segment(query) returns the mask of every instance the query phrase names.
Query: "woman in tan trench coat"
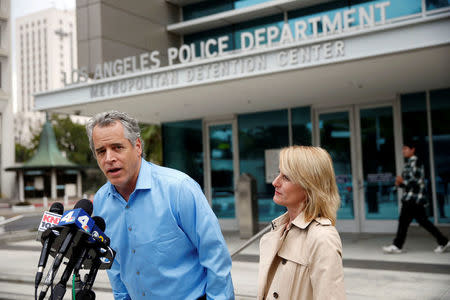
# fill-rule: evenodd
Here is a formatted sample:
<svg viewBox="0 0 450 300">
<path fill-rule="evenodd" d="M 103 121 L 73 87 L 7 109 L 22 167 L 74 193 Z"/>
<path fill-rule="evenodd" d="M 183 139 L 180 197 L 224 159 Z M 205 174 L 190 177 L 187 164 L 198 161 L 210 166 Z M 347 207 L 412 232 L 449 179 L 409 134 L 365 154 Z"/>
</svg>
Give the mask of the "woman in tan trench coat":
<svg viewBox="0 0 450 300">
<path fill-rule="evenodd" d="M 346 299 L 342 261 L 342 244 L 338 233 L 335 228 L 336 214 L 340 201 L 331 159 L 328 153 L 320 147 L 298 146 L 293 146 L 281 149 L 279 165 L 280 173 L 272 183 L 275 188 L 274 203 L 287 207 L 287 212 L 273 221 L 271 231 L 263 236 L 260 242 L 260 258 L 258 282 L 258 299 L 280 299 L 284 300 L 305 299 Z"/>
</svg>

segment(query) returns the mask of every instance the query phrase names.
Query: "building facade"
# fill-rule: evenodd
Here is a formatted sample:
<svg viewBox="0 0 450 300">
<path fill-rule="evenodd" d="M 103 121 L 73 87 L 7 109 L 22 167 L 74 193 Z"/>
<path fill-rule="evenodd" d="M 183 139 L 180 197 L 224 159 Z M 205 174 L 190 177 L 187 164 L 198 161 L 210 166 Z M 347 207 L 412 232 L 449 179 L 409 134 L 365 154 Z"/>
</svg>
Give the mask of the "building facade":
<svg viewBox="0 0 450 300">
<path fill-rule="evenodd" d="M 70 81 L 72 70 L 77 68 L 77 36 L 75 12 L 52 8 L 17 18 L 15 26 L 17 83 L 15 125 L 16 143 L 27 144 L 34 134 L 38 133 L 45 118 L 45 114 L 34 111 L 34 93 L 57 89 L 64 87 L 64 81 Z"/>
<path fill-rule="evenodd" d="M 15 175 L 5 171 L 4 168 L 14 163 L 14 138 L 11 134 L 14 128 L 13 123 L 12 93 L 11 70 L 12 59 L 11 50 L 11 17 L 10 19 L 11 4 L 10 0 L 0 1 L 0 127 L 0 176 L 0 198 L 11 198 L 14 194 L 14 188 Z"/>
<path fill-rule="evenodd" d="M 339 1 L 251 0 L 205 1 L 180 0 L 154 1 L 145 8 L 105 1 L 78 1 L 77 17 L 101 16 L 92 30 L 111 32 L 111 36 L 97 34 L 99 39 L 85 39 L 85 47 L 100 55 L 90 57 L 87 68 L 79 72 L 78 83 L 56 91 L 38 94 L 36 98 L 36 109 L 67 113 L 77 112 L 86 116 L 110 109 L 126 111 L 143 122 L 162 124 L 164 165 L 182 170 L 199 182 L 224 228 L 237 228 L 239 213 L 236 203 L 236 183 L 242 172 L 256 177 L 259 222 L 267 222 L 285 211 L 271 201 L 274 189 L 270 183 L 277 171 L 277 151 L 284 146 L 296 144 L 321 146 L 329 151 L 333 159 L 342 203 L 338 215 L 338 230 L 352 232 L 395 232 L 401 192 L 393 189 L 395 176 L 401 172 L 404 163 L 401 150 L 403 140 L 412 138 L 419 143 L 418 155 L 425 161 L 427 178 L 428 211 L 431 221 L 445 227 L 450 223 L 450 154 L 445 150 L 450 144 L 450 128 L 446 121 L 450 115 L 450 2 L 438 0 L 371 0 Z M 121 32 L 129 28 L 128 35 L 118 35 L 114 42 L 134 47 L 128 54 L 116 53 L 118 47 L 104 48 L 115 32 Z M 109 18 L 123 14 L 123 22 L 112 24 Z M 134 27 L 129 27 L 126 15 L 131 18 Z M 166 36 L 153 39 L 157 32 Z M 140 38 L 147 42 L 138 47 Z M 93 19 L 82 23 L 93 24 Z"/>
</svg>

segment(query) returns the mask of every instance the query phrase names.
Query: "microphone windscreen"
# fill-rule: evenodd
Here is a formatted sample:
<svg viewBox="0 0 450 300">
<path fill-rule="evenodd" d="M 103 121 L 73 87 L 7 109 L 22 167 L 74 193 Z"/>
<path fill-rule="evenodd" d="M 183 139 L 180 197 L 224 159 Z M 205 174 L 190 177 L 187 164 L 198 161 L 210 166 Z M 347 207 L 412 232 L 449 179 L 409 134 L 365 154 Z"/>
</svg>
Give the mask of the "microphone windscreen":
<svg viewBox="0 0 450 300">
<path fill-rule="evenodd" d="M 51 206 L 49 210 L 50 212 L 55 213 L 61 215 L 63 214 L 64 210 L 64 205 L 59 202 L 54 202 Z"/>
<path fill-rule="evenodd" d="M 106 224 L 103 218 L 99 216 L 95 216 L 91 218 L 93 219 L 95 223 L 101 231 L 105 231 L 106 225 Z"/>
<path fill-rule="evenodd" d="M 94 300 L 96 299 L 94 292 L 90 290 L 82 290 L 76 293 L 76 299 Z"/>
<path fill-rule="evenodd" d="M 93 210 L 93 205 L 91 201 L 87 199 L 81 199 L 75 204 L 74 209 L 80 208 L 84 210 L 89 216 L 92 214 Z"/>
</svg>

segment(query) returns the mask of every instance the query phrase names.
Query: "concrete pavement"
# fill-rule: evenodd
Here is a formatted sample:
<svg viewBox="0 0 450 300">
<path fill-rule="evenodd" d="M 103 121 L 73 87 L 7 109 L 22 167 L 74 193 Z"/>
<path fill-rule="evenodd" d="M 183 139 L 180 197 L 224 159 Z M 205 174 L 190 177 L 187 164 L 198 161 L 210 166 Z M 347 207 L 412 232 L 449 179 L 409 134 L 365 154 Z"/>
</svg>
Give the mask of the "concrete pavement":
<svg viewBox="0 0 450 300">
<path fill-rule="evenodd" d="M 393 234 L 342 234 L 345 283 L 348 299 L 450 299 L 450 251 L 443 254 L 436 254 L 432 251 L 436 246 L 433 238 L 420 228 L 412 227 L 404 248 L 407 252 L 403 254 L 387 255 L 382 253 L 381 246 L 391 244 Z M 8 235 L 0 234 L 0 299 L 32 299 L 34 291 L 34 278 L 41 247 L 40 243 L 34 240 L 36 232 L 23 231 Z M 233 261 L 232 275 L 236 293 L 236 299 L 246 300 L 256 298 L 256 291 L 258 268 L 259 241 L 257 240 L 235 257 Z M 93 286 L 98 300 L 113 299 L 105 270 L 100 271 Z M 223 232 L 231 253 L 246 241 L 240 239 L 237 232 Z M 69 286 L 65 299 L 70 299 L 71 292 Z"/>
</svg>

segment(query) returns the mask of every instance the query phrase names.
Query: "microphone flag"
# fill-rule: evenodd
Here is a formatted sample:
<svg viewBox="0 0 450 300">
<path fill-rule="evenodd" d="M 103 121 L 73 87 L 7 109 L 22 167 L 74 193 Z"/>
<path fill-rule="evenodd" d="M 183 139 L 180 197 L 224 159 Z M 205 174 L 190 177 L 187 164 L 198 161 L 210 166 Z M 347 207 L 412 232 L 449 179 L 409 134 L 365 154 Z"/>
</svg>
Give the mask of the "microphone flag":
<svg viewBox="0 0 450 300">
<path fill-rule="evenodd" d="M 51 228 L 53 229 L 51 230 L 59 232 L 51 248 L 57 251 L 51 251 L 51 255 L 54 256 L 58 253 L 57 249 L 60 249 L 61 245 L 65 240 L 67 235 L 75 228 L 79 229 L 78 233 L 74 237 L 74 244 L 77 244 L 81 241 L 86 241 L 90 249 L 89 253 L 94 254 L 97 248 L 102 248 L 108 246 L 104 243 L 109 239 L 103 231 L 96 224 L 94 220 L 81 208 L 74 209 L 64 212 L 57 226 Z M 102 256 L 102 263 L 99 269 L 109 269 L 112 265 L 115 255 L 115 251 L 106 251 Z M 91 268 L 92 260 L 88 258 L 83 264 L 84 269 Z M 72 255 L 72 247 L 70 247 L 64 255 L 64 257 L 70 258 Z M 94 257 L 95 255 L 88 255 Z"/>
</svg>

